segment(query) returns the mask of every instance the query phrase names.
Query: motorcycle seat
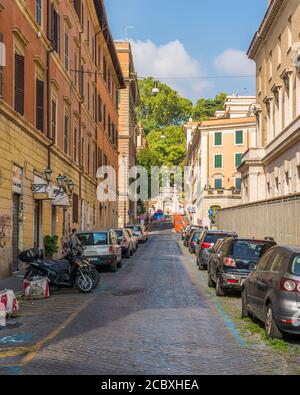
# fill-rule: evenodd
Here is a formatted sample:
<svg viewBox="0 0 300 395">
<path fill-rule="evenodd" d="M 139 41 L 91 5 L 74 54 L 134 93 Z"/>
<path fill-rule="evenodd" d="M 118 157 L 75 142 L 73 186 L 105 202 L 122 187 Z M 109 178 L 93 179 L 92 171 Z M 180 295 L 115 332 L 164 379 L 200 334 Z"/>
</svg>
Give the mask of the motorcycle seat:
<svg viewBox="0 0 300 395">
<path fill-rule="evenodd" d="M 62 260 L 44 260 L 39 262 L 41 267 L 43 267 L 46 269 L 50 269 L 56 272 L 67 271 L 71 270 L 70 269 L 70 266 L 68 261 Z"/>
</svg>

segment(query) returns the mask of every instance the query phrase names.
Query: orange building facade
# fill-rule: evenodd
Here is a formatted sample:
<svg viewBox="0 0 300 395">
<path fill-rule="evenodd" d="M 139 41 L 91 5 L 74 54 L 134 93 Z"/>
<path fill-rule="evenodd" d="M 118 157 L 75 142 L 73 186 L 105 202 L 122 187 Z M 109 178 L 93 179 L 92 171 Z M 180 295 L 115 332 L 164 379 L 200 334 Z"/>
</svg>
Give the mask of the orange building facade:
<svg viewBox="0 0 300 395">
<path fill-rule="evenodd" d="M 35 246 L 42 248 L 44 235 L 56 235 L 60 237 L 74 227 L 86 230 L 111 227 L 117 225 L 118 211 L 117 202 L 98 202 L 96 170 L 103 165 L 113 166 L 118 174 L 118 107 L 119 89 L 125 88 L 122 72 L 107 20 L 103 0 L 69 1 L 47 0 L 0 0 L 0 40 L 4 43 L 6 51 L 6 63 L 0 69 L 0 279 L 18 268 L 17 252 L 23 249 Z"/>
</svg>

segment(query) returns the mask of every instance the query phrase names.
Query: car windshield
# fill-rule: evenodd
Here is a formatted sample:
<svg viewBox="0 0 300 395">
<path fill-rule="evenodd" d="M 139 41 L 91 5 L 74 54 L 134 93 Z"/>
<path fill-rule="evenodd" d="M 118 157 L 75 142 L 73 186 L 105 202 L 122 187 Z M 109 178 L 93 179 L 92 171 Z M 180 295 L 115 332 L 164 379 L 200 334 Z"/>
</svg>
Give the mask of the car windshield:
<svg viewBox="0 0 300 395">
<path fill-rule="evenodd" d="M 94 233 L 86 233 L 78 234 L 78 237 L 82 244 L 82 245 L 87 246 L 91 246 L 108 245 L 107 234 L 106 232 L 96 232 Z"/>
<path fill-rule="evenodd" d="M 292 264 L 292 273 L 295 275 L 300 276 L 300 255 L 299 255 L 295 257 Z"/>
<path fill-rule="evenodd" d="M 257 261 L 258 261 L 261 256 L 270 248 L 274 245 L 274 243 L 270 243 L 255 241 L 251 241 L 235 240 L 232 246 L 232 250 L 230 255 L 234 258 L 247 259 L 251 259 Z"/>
<path fill-rule="evenodd" d="M 208 233 L 205 237 L 204 242 L 207 243 L 214 244 L 220 239 L 224 239 L 228 237 L 228 235 L 226 234 L 210 234 Z"/>
</svg>

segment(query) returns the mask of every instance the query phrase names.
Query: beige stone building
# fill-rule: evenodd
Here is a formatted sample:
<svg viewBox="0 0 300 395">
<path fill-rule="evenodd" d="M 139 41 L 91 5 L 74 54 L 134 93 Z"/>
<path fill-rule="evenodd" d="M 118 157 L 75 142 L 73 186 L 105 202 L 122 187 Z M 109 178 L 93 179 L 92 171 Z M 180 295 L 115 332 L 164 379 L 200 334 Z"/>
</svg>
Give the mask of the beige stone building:
<svg viewBox="0 0 300 395">
<path fill-rule="evenodd" d="M 217 113 L 215 118 L 200 123 L 190 122 L 184 126 L 187 136 L 187 165 L 189 169 L 188 180 L 189 178 L 190 191 L 186 191 L 189 195 L 189 202 L 188 209 L 194 223 L 210 227 L 213 221 L 213 216 L 209 214 L 209 210 L 213 215 L 217 210 L 239 204 L 241 200 L 241 176 L 238 170 L 243 155 L 248 148 L 253 146 L 256 133 L 256 118 L 248 116 L 249 108 L 254 101 L 256 97 L 244 97 L 232 96 L 227 98 L 224 111 Z M 234 108 L 232 114 L 230 108 Z"/>
<path fill-rule="evenodd" d="M 118 137 L 119 157 L 119 190 L 118 213 L 118 222 L 120 227 L 136 220 L 137 216 L 137 202 L 129 198 L 130 169 L 136 165 L 136 156 L 138 147 L 142 146 L 144 136 L 142 127 L 139 125 L 136 113 L 136 109 L 139 105 L 140 101 L 138 82 L 133 60 L 131 46 L 128 41 L 120 42 L 115 43 L 118 55 L 125 81 L 126 88 L 120 92 L 119 109 L 119 133 Z"/>
<path fill-rule="evenodd" d="M 255 147 L 248 150 L 245 154 L 241 168 L 243 183 L 243 202 L 247 203 L 267 199 L 271 199 L 282 196 L 286 196 L 300 192 L 300 40 L 300 2 L 296 0 L 274 0 L 269 2 L 268 8 L 261 24 L 253 39 L 248 52 L 249 57 L 256 62 L 257 86 L 257 101 L 252 110 L 257 119 L 257 133 L 255 141 Z"/>
</svg>

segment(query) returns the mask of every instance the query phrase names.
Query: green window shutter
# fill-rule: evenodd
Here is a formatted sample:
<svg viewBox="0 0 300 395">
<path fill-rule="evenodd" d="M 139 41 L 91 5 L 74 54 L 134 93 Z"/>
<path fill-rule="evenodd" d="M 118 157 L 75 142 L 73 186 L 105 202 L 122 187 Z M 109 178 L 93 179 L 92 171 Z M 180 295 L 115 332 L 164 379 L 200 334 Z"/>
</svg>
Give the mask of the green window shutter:
<svg viewBox="0 0 300 395">
<path fill-rule="evenodd" d="M 243 154 L 236 154 L 235 157 L 235 166 L 238 167 L 240 166 L 242 162 L 242 158 Z"/>
<path fill-rule="evenodd" d="M 215 138 L 215 146 L 221 146 L 222 144 L 222 133 L 220 132 L 216 132 L 214 136 Z"/>
<path fill-rule="evenodd" d="M 217 179 L 213 180 L 215 181 L 215 189 L 222 189 L 223 185 L 222 179 Z"/>
<path fill-rule="evenodd" d="M 222 155 L 215 155 L 215 168 L 222 168 Z"/>
<path fill-rule="evenodd" d="M 235 140 L 235 144 L 238 145 L 242 145 L 244 143 L 243 138 L 243 131 L 236 131 Z"/>
</svg>

